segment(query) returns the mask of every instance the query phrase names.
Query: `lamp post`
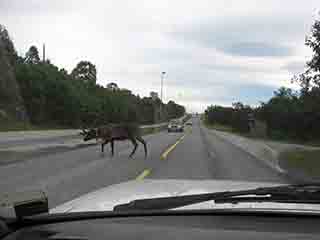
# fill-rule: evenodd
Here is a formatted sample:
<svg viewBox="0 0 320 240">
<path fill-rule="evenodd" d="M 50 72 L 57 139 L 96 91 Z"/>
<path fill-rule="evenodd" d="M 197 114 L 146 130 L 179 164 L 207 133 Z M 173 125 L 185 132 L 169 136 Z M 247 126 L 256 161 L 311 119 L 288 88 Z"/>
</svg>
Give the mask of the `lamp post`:
<svg viewBox="0 0 320 240">
<path fill-rule="evenodd" d="M 167 72 L 161 72 L 161 93 L 160 97 L 161 101 L 160 106 L 160 121 L 162 120 L 162 116 L 163 116 L 162 112 L 162 108 L 163 94 L 163 83 L 164 77 L 166 73 Z"/>
</svg>

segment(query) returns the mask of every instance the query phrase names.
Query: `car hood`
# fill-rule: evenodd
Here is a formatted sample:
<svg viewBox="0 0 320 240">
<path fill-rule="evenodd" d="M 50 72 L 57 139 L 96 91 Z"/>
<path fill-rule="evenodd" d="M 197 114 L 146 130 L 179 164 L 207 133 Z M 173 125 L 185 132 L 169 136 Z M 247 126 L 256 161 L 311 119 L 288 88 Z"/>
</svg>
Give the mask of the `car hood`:
<svg viewBox="0 0 320 240">
<path fill-rule="evenodd" d="M 277 186 L 281 185 L 276 183 L 254 182 L 231 181 L 213 180 L 136 180 L 123 183 L 112 185 L 87 194 L 58 206 L 50 210 L 50 213 L 81 212 L 86 211 L 106 211 L 113 210 L 113 207 L 119 204 L 124 204 L 137 199 L 164 197 L 176 196 L 225 191 L 231 191 L 253 189 L 259 187 L 268 187 Z M 202 203 L 194 204 L 180 208 L 178 209 L 212 209 L 216 208 L 223 209 L 229 208 L 272 209 L 286 210 L 288 209 L 295 210 L 320 211 L 320 205 L 312 204 L 298 204 L 276 203 L 244 203 L 232 204 L 228 203 L 222 204 L 214 204 L 214 201 L 208 201 Z"/>
</svg>

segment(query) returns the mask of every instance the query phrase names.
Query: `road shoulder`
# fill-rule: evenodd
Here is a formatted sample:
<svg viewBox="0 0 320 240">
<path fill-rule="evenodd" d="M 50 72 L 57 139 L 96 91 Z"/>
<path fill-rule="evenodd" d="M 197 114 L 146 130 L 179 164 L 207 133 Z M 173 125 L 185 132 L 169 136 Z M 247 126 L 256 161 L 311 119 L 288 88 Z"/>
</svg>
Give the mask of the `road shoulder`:
<svg viewBox="0 0 320 240">
<path fill-rule="evenodd" d="M 305 168 L 299 167 L 301 168 L 296 167 L 294 168 L 288 162 L 288 158 L 285 157 L 296 151 L 319 151 L 320 148 L 308 146 L 294 144 L 284 143 L 275 142 L 256 139 L 252 139 L 241 136 L 227 132 L 220 131 L 216 130 L 208 129 L 210 133 L 240 148 L 260 160 L 266 165 L 277 171 L 279 173 L 286 176 L 296 182 L 312 182 L 317 181 Z M 311 166 L 306 166 L 309 168 Z"/>
</svg>

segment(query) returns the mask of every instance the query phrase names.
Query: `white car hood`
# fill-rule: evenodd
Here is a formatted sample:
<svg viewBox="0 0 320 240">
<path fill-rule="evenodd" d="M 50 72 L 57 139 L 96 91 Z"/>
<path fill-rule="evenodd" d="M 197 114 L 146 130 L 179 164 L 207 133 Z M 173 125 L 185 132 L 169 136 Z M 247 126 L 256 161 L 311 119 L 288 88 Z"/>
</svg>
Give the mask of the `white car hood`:
<svg viewBox="0 0 320 240">
<path fill-rule="evenodd" d="M 113 207 L 119 204 L 124 204 L 137 199 L 176 196 L 214 192 L 240 190 L 245 190 L 260 187 L 278 186 L 280 184 L 273 183 L 229 181 L 215 180 L 151 180 L 136 180 L 109 186 L 87 194 L 51 209 L 49 213 L 79 212 L 86 211 L 106 211 L 113 210 Z M 191 205 L 178 209 L 200 209 L 231 208 L 279 209 L 283 210 L 285 209 L 315 211 L 320 211 L 320 205 L 310 204 L 298 204 L 276 203 L 259 203 L 219 204 L 214 204 L 214 201 L 209 201 Z"/>
</svg>

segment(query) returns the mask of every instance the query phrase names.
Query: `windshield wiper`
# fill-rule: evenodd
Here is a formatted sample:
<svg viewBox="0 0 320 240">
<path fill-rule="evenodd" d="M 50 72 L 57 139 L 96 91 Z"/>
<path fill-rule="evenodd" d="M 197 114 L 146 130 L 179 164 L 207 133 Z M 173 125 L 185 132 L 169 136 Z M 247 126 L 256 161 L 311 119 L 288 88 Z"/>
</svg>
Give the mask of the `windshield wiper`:
<svg viewBox="0 0 320 240">
<path fill-rule="evenodd" d="M 117 205 L 112 209 L 116 211 L 145 210 L 166 210 L 185 206 L 208 201 L 214 200 L 214 203 L 228 203 L 251 202 L 270 202 L 293 203 L 320 204 L 320 184 L 304 184 L 302 185 L 286 185 L 273 187 L 259 188 L 247 190 L 218 192 L 201 194 L 156 198 L 135 200 L 125 204 Z"/>
</svg>

